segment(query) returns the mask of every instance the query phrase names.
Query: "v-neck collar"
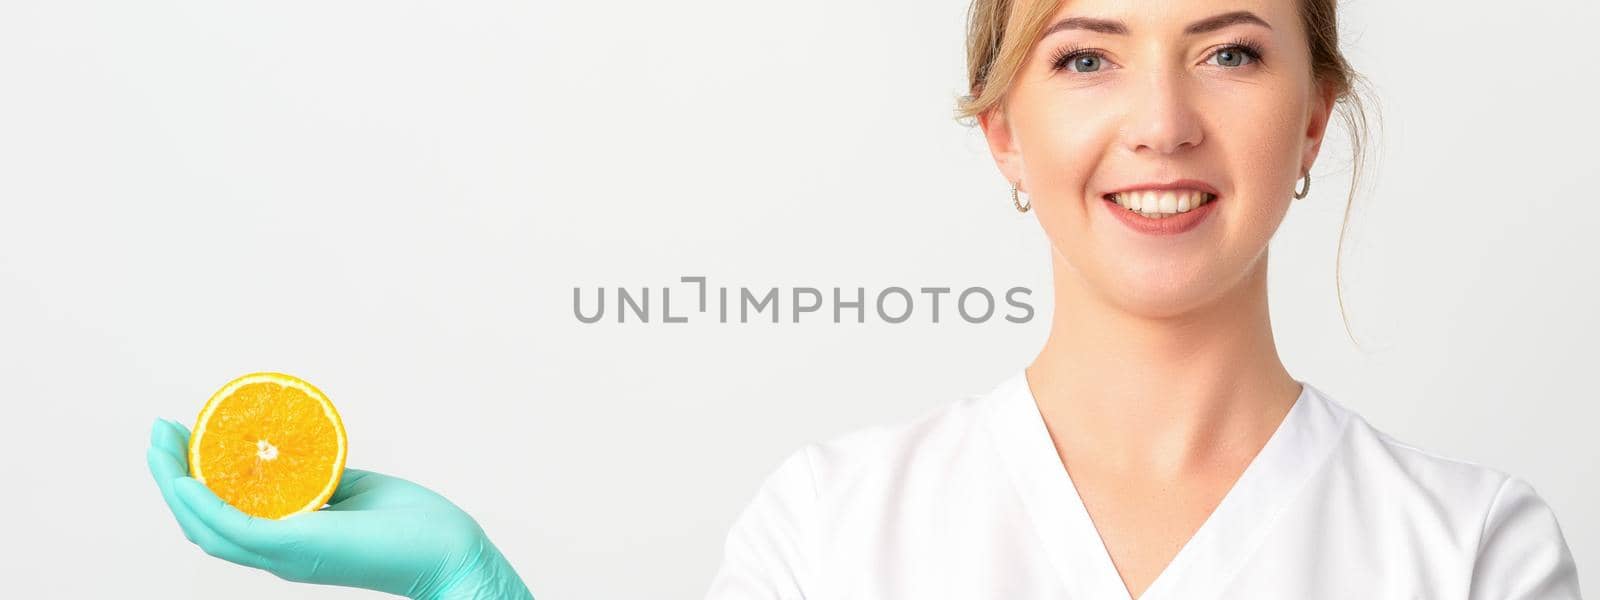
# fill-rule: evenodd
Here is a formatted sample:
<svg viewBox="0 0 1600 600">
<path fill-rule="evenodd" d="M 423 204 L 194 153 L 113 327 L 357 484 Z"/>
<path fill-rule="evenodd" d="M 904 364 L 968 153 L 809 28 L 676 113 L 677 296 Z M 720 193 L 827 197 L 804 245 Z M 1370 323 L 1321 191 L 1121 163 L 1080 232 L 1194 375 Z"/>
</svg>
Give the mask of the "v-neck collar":
<svg viewBox="0 0 1600 600">
<path fill-rule="evenodd" d="M 1271 528 L 1278 515 L 1331 452 L 1348 420 L 1348 413 L 1307 382 L 1298 380 L 1303 390 L 1278 427 L 1209 516 L 1148 587 L 1138 600 L 1206 600 L 1218 596 Z M 988 434 L 1034 525 L 1039 541 L 1073 599 L 1131 599 L 1052 441 L 1023 370 L 997 384 L 984 403 Z"/>
</svg>

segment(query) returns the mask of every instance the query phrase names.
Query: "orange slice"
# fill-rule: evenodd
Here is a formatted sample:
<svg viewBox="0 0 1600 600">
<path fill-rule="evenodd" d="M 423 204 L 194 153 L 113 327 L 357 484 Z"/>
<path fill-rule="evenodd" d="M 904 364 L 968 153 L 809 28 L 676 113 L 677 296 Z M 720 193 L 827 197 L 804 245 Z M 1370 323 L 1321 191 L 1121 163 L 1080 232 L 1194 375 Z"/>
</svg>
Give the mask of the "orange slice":
<svg viewBox="0 0 1600 600">
<path fill-rule="evenodd" d="M 308 382 L 287 374 L 265 372 L 244 375 L 229 382 L 211 396 L 199 415 L 189 441 L 188 458 L 190 474 L 230 504 L 249 515 L 275 519 L 320 509 L 333 494 L 343 473 L 347 451 L 346 431 L 334 406 L 322 392 Z"/>
</svg>

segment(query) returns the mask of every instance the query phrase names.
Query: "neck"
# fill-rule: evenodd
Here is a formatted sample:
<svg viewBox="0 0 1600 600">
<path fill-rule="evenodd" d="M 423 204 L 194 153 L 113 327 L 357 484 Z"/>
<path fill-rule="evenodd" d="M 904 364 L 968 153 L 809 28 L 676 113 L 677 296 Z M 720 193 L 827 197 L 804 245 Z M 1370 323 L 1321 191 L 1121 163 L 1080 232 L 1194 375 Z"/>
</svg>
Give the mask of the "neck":
<svg viewBox="0 0 1600 600">
<path fill-rule="evenodd" d="M 1277 354 L 1271 328 L 1266 291 L 1267 260 L 1264 252 L 1254 268 L 1226 293 L 1181 314 L 1155 316 L 1134 314 L 1096 293 L 1059 254 L 1052 254 L 1056 305 L 1051 330 L 1043 349 L 1026 370 L 1027 379 L 1047 424 L 1063 453 L 1109 468 L 1175 476 L 1217 464 L 1248 461 L 1273 432 L 1301 392 L 1301 386 L 1285 369 Z"/>
</svg>

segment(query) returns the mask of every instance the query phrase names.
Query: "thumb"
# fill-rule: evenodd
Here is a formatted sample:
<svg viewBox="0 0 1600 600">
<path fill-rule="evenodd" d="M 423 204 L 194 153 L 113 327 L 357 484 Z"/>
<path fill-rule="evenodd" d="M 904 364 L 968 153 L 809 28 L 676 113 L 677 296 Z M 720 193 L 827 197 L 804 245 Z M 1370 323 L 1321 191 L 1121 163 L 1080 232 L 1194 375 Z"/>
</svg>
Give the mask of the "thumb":
<svg viewBox="0 0 1600 600">
<path fill-rule="evenodd" d="M 262 553 L 275 549 L 292 537 L 291 525 L 284 521 L 248 515 L 227 503 L 202 483 L 191 477 L 181 477 L 172 482 L 173 488 L 179 498 L 193 513 L 196 517 L 215 533 L 247 550 Z"/>
</svg>

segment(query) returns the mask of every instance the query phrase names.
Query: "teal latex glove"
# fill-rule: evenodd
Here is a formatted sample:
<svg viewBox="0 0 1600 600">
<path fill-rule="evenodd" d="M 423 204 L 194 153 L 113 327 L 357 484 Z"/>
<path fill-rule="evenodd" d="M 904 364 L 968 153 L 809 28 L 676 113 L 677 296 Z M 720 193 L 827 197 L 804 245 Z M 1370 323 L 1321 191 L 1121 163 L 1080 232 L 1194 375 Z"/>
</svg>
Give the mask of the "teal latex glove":
<svg viewBox="0 0 1600 600">
<path fill-rule="evenodd" d="M 161 493 L 187 538 L 208 554 L 241 565 L 264 570 L 288 581 L 363 588 L 424 600 L 532 600 L 532 594 L 473 518 L 439 494 L 409 481 L 369 471 L 347 468 L 327 507 L 277 520 L 249 516 L 232 507 L 187 473 L 188 428 L 173 421 L 157 420 L 153 427 L 147 461 Z"/>
</svg>

